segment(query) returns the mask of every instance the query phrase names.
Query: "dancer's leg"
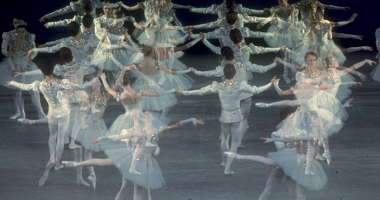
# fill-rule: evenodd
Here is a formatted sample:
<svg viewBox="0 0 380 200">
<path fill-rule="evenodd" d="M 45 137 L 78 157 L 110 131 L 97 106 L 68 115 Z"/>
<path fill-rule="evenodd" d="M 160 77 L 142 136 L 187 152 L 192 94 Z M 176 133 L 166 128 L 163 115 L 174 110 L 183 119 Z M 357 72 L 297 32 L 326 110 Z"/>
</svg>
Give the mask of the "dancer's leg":
<svg viewBox="0 0 380 200">
<path fill-rule="evenodd" d="M 242 139 L 248 127 L 248 118 L 250 113 L 252 101 L 251 98 L 246 98 L 248 99 L 241 100 L 240 103 L 240 107 L 242 112 L 243 118 L 242 122 L 240 123 L 240 127 L 239 127 L 241 135 L 239 139 L 238 146 L 240 148 L 244 148 L 244 146 L 242 143 Z"/>
<path fill-rule="evenodd" d="M 50 169 L 54 166 L 55 162 L 55 158 L 57 141 L 58 127 L 58 123 L 57 119 L 49 119 L 49 121 L 48 125 L 50 134 L 49 137 L 49 141 L 48 141 L 50 156 L 49 161 L 46 166 L 43 175 L 40 179 L 38 184 L 39 186 L 43 186 L 49 175 Z"/>
<path fill-rule="evenodd" d="M 305 174 L 313 174 L 315 173 L 310 171 L 312 170 L 310 169 L 312 161 L 313 161 L 315 153 L 315 148 L 310 140 L 309 142 L 308 140 L 308 149 L 306 157 L 306 165 Z"/>
<path fill-rule="evenodd" d="M 240 122 L 238 123 L 232 123 L 230 129 L 232 141 L 231 142 L 231 147 L 229 151 L 230 152 L 236 153 L 237 151 L 238 143 L 241 135 L 239 127 L 240 126 Z M 230 170 L 230 167 L 233 161 L 233 158 L 228 158 L 226 164 L 224 174 L 233 174 L 234 172 Z"/>
<path fill-rule="evenodd" d="M 297 200 L 306 200 L 306 197 L 305 190 L 302 186 L 297 184 L 296 190 L 297 196 Z"/>
<path fill-rule="evenodd" d="M 116 197 L 115 200 L 126 200 L 127 198 L 127 181 L 128 183 L 127 179 L 124 178 L 124 175 L 122 178 L 122 184 L 121 188 Z"/>
<path fill-rule="evenodd" d="M 289 195 L 290 199 L 296 199 L 297 197 L 297 184 L 294 180 L 289 177 L 286 177 L 287 183 L 289 184 L 286 184 L 290 187 L 288 187 Z"/>
<path fill-rule="evenodd" d="M 24 99 L 22 97 L 22 92 L 21 90 L 17 90 L 16 93 L 16 101 L 17 103 L 21 114 L 20 119 L 22 119 L 26 118 L 24 108 Z"/>
<path fill-rule="evenodd" d="M 172 107 L 166 107 L 168 108 L 164 108 L 162 112 L 162 117 L 166 117 L 171 108 Z"/>
<path fill-rule="evenodd" d="M 92 166 L 87 166 L 87 168 L 89 172 L 89 176 L 87 178 L 90 182 L 91 185 L 95 190 L 96 186 L 96 176 L 94 171 L 94 167 Z M 85 149 L 85 160 L 91 160 L 92 158 L 92 151 L 87 149 Z"/>
<path fill-rule="evenodd" d="M 34 91 L 29 91 L 30 97 L 31 95 L 31 100 L 33 104 L 36 108 L 36 109 L 38 112 L 38 117 L 41 119 L 43 119 L 47 117 L 42 108 L 40 100 L 40 96 L 38 92 Z"/>
<path fill-rule="evenodd" d="M 11 116 L 10 115 L 10 119 L 15 119 L 21 116 L 21 112 L 18 104 L 18 100 L 17 97 L 18 97 L 17 93 L 22 91 L 18 90 L 16 90 L 14 98 L 15 110 L 15 114 Z"/>
<path fill-rule="evenodd" d="M 331 155 L 329 151 L 329 144 L 328 137 L 327 135 L 322 138 L 322 142 L 324 150 L 324 153 L 322 155 L 327 161 L 328 165 L 330 165 L 331 161 Z"/>
<path fill-rule="evenodd" d="M 269 197 L 273 192 L 278 183 L 280 183 L 282 179 L 285 174 L 283 170 L 277 168 L 273 168 L 271 174 L 270 174 L 268 179 L 266 183 L 266 186 L 262 194 L 260 195 L 259 200 L 267 200 Z"/>
<path fill-rule="evenodd" d="M 221 164 L 222 166 L 226 166 L 226 159 L 224 155 L 225 152 L 229 151 L 229 146 L 228 142 L 230 130 L 231 128 L 230 129 L 231 124 L 223 123 L 221 123 L 221 130 L 222 134 L 221 143 L 221 150 L 223 158 L 223 162 Z"/>
<path fill-rule="evenodd" d="M 140 186 L 135 183 L 134 184 L 134 189 L 133 200 L 142 200 L 142 186 Z"/>
<path fill-rule="evenodd" d="M 82 175 L 82 166 L 78 166 L 77 168 L 76 166 L 77 180 L 77 185 L 90 186 L 90 185 L 83 180 Z M 82 161 L 82 148 L 76 148 L 75 150 L 74 148 L 75 162 L 79 162 L 78 163 Z"/>
<path fill-rule="evenodd" d="M 65 133 L 66 133 L 69 126 L 69 116 L 65 116 L 65 117 L 58 118 L 58 127 L 57 140 L 56 151 L 55 168 L 53 169 L 58 170 L 64 167 L 61 165 L 60 164 L 61 159 L 64 148 L 64 139 Z"/>
<path fill-rule="evenodd" d="M 227 157 L 231 157 L 235 159 L 249 160 L 252 161 L 259 162 L 266 165 L 273 166 L 278 166 L 278 164 L 274 159 L 268 158 L 262 156 L 248 155 L 241 155 L 234 153 L 230 152 L 226 152 Z"/>
<path fill-rule="evenodd" d="M 145 200 L 151 200 L 150 189 L 148 188 L 144 188 L 143 186 L 142 191 L 142 199 Z"/>
<path fill-rule="evenodd" d="M 76 148 L 80 148 L 80 146 L 75 144 L 75 141 L 78 134 L 80 130 L 82 121 L 82 115 L 80 112 L 80 107 L 76 105 L 75 106 L 71 106 L 71 112 L 74 112 L 70 120 L 74 120 L 72 122 L 73 124 L 71 132 L 71 141 L 69 145 L 69 148 L 72 149 Z"/>
</svg>

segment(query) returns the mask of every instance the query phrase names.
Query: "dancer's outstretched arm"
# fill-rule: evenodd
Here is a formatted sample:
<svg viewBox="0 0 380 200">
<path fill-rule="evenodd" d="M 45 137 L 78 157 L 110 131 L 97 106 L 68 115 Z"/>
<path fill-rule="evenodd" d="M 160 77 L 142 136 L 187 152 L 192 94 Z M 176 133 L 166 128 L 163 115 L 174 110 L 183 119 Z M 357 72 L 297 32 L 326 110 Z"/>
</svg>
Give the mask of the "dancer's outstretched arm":
<svg viewBox="0 0 380 200">
<path fill-rule="evenodd" d="M 372 64 L 376 64 L 377 62 L 367 59 L 365 60 L 355 64 L 352 66 L 348 68 L 346 68 L 340 71 L 345 72 L 342 74 L 345 74 L 355 70 L 358 69 L 366 64 L 370 64 L 368 65 L 372 66 Z"/>
<path fill-rule="evenodd" d="M 363 36 L 362 35 L 358 35 L 350 34 L 340 33 L 332 32 L 332 36 L 338 38 L 350 38 L 360 40 L 362 40 Z"/>
<path fill-rule="evenodd" d="M 251 86 L 249 85 L 245 82 L 241 83 L 240 86 L 240 91 L 246 93 L 259 94 L 264 91 L 270 88 L 275 81 L 279 79 L 276 79 L 276 75 L 269 83 L 263 86 L 258 87 L 254 86 Z"/>
<path fill-rule="evenodd" d="M 142 8 L 141 5 L 142 4 L 138 4 L 134 6 L 130 7 L 126 5 L 121 1 L 117 2 L 117 4 L 121 6 L 123 8 L 129 11 L 137 10 L 141 8 Z"/>
<path fill-rule="evenodd" d="M 267 104 L 269 103 L 255 103 L 256 107 L 264 108 L 269 107 L 280 107 L 295 106 L 299 106 L 300 104 L 299 100 L 283 100 L 285 101 L 281 101 L 272 103 Z"/>
<path fill-rule="evenodd" d="M 46 28 L 57 27 L 64 27 L 68 26 L 69 23 L 74 21 L 78 23 L 79 24 L 81 24 L 81 17 L 77 15 L 76 14 L 73 18 L 69 19 L 60 20 L 55 22 L 49 22 L 44 24 L 44 25 Z"/>
<path fill-rule="evenodd" d="M 197 95 L 199 96 L 203 96 L 205 94 L 217 93 L 219 92 L 218 89 L 219 89 L 218 84 L 215 80 L 212 84 L 197 90 L 185 91 L 184 92 L 182 88 L 179 88 L 179 90 L 177 92 L 178 95 L 191 96 Z"/>
<path fill-rule="evenodd" d="M 275 81 L 273 84 L 275 88 L 275 89 L 280 96 L 289 95 L 293 95 L 294 93 L 295 92 L 291 89 L 283 91 L 279 86 L 279 81 Z"/>
<path fill-rule="evenodd" d="M 281 59 L 279 59 L 279 62 L 285 66 L 291 69 L 295 69 L 300 71 L 304 69 L 304 67 L 302 66 L 289 63 L 286 62 Z"/>
<path fill-rule="evenodd" d="M 223 69 L 221 66 L 218 66 L 214 69 L 216 70 L 205 71 L 201 71 L 194 69 L 196 68 L 191 67 L 189 68 L 191 71 L 192 72 L 199 76 L 214 77 L 220 77 L 224 76 Z"/>
<path fill-rule="evenodd" d="M 281 58 L 276 57 L 272 64 L 264 66 L 263 65 L 259 65 L 253 64 L 245 65 L 247 71 L 252 72 L 260 73 L 264 73 L 274 68 L 278 63 L 280 59 Z"/>
<path fill-rule="evenodd" d="M 271 52 L 276 53 L 280 51 L 281 50 L 285 50 L 286 46 L 279 47 L 277 48 L 273 48 L 258 46 L 256 46 L 251 43 L 248 45 L 250 49 L 250 53 L 253 54 L 258 54 L 269 53 Z"/>
</svg>

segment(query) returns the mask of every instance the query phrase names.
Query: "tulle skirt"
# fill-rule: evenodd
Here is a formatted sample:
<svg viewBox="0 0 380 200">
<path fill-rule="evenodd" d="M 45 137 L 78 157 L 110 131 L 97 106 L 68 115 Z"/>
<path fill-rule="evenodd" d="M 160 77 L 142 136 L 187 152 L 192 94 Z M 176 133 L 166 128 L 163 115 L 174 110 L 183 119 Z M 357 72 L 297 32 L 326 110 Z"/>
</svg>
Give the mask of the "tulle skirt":
<svg viewBox="0 0 380 200">
<path fill-rule="evenodd" d="M 318 107 L 321 108 L 325 109 L 329 111 L 333 114 L 335 115 L 339 110 L 342 106 L 342 105 L 338 99 L 334 96 L 326 91 L 320 90 L 317 94 L 317 99 Z M 342 121 L 343 121 L 347 120 L 348 116 L 348 115 L 345 109 L 343 108 L 342 108 L 343 110 L 338 117 L 337 115 L 336 117 Z"/>
<path fill-rule="evenodd" d="M 103 119 L 97 119 L 96 121 L 94 120 L 85 120 L 84 124 L 85 123 L 86 123 L 85 128 L 82 128 L 79 133 L 76 139 L 78 141 L 82 144 L 85 148 L 94 152 L 98 152 L 103 150 L 99 144 L 100 143 L 91 144 L 93 143 L 91 142 L 100 137 L 105 136 L 108 130 L 107 126 L 105 124 Z"/>
<path fill-rule="evenodd" d="M 131 64 L 131 60 L 130 57 L 134 54 L 131 51 L 123 49 L 114 49 L 116 50 L 111 50 L 101 51 L 97 52 L 94 56 L 105 56 L 105 53 L 112 53 L 115 59 L 124 66 Z M 119 66 L 118 66 L 109 58 L 107 58 L 105 62 L 99 65 L 99 68 L 102 70 L 117 72 L 121 70 Z"/>
<path fill-rule="evenodd" d="M 127 144 L 124 140 L 119 142 L 113 142 L 113 145 L 105 149 L 105 154 L 112 160 L 114 164 L 118 169 L 121 174 L 127 179 L 136 184 L 142 186 L 146 188 L 155 189 L 162 188 L 165 184 L 165 180 L 163 176 L 160 168 L 156 160 L 152 157 L 147 157 L 140 155 L 136 158 L 138 159 L 135 163 L 135 168 L 140 174 L 133 174 L 129 172 L 131 165 L 133 157 L 133 148 L 127 146 Z"/>
<path fill-rule="evenodd" d="M 14 81 L 25 84 L 30 84 L 37 80 L 40 81 L 44 80 L 44 76 L 42 74 L 30 75 L 24 76 L 24 75 L 16 77 L 12 77 L 11 72 L 11 67 L 7 59 L 5 57 L 0 64 L 0 83 L 3 87 L 4 86 L 7 84 L 7 81 Z M 25 71 L 32 71 L 37 70 L 39 69 L 36 64 L 32 63 L 34 62 L 29 61 L 26 67 L 28 69 Z M 16 67 L 16 72 L 20 72 L 21 70 Z M 7 87 L 10 88 L 15 89 L 17 88 L 11 87 Z"/>
<path fill-rule="evenodd" d="M 328 179 L 320 163 L 314 159 L 311 164 L 311 172 L 316 173 L 313 175 L 305 175 L 306 155 L 297 153 L 296 149 L 286 149 L 278 152 L 268 154 L 268 157 L 274 159 L 278 164 L 282 168 L 286 175 L 290 177 L 297 182 L 297 184 L 301 185 L 307 189 L 313 191 L 322 189 L 326 184 Z"/>
<path fill-rule="evenodd" d="M 159 28 L 159 25 L 154 25 L 156 26 L 152 26 L 146 30 L 140 35 L 137 39 L 140 43 L 151 47 L 153 48 L 157 46 L 162 47 L 172 47 L 173 45 L 169 43 L 168 39 L 177 40 L 184 36 L 184 35 L 181 31 L 177 30 L 168 30 L 163 28 Z M 160 25 L 163 26 L 165 25 Z"/>
<path fill-rule="evenodd" d="M 378 65 L 377 65 L 375 69 L 371 72 L 370 77 L 374 80 L 378 82 L 380 82 L 380 64 Z M 380 62 L 380 59 L 379 60 Z"/>
<path fill-rule="evenodd" d="M 272 25 L 274 26 L 270 26 L 264 39 L 269 46 L 272 47 L 280 47 L 286 45 L 286 47 L 291 48 L 293 48 L 297 43 L 296 38 L 292 35 L 294 35 L 292 28 L 286 27 L 287 28 L 282 28 L 276 25 Z"/>
<path fill-rule="evenodd" d="M 322 128 L 326 127 L 327 124 L 334 119 L 335 116 L 328 110 L 323 108 L 319 108 L 314 111 L 303 111 L 299 108 L 294 114 L 294 116 L 288 116 L 294 118 L 291 120 L 287 120 L 290 124 L 286 124 L 293 128 L 294 132 L 293 130 L 294 137 L 300 137 L 302 136 L 311 138 L 320 138 L 322 133 L 314 133 L 312 130 L 311 124 L 315 123 L 315 118 L 317 118 L 319 123 L 319 127 Z M 344 123 L 339 119 L 334 123 L 330 129 L 326 131 L 327 136 L 329 136 L 339 131 L 343 127 Z M 276 127 L 279 129 L 284 129 L 285 122 Z"/>
<path fill-rule="evenodd" d="M 159 70 L 157 74 L 154 74 L 147 76 L 161 86 L 166 90 L 170 90 L 173 89 L 178 90 L 178 86 L 179 87 L 185 90 L 189 90 L 192 86 L 195 81 L 192 78 L 185 74 L 177 75 L 173 75 L 168 73 L 162 72 L 164 71 Z M 136 90 L 142 89 L 141 85 L 144 85 L 144 80 L 143 82 L 142 78 L 138 78 L 132 86 L 133 89 Z"/>
</svg>

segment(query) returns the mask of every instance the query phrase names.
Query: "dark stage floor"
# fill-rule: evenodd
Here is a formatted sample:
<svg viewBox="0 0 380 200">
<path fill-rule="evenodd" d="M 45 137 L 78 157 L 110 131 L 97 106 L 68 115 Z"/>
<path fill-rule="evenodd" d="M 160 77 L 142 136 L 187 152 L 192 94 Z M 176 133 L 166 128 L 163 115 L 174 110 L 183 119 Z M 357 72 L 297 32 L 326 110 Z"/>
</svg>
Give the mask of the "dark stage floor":
<svg viewBox="0 0 380 200">
<path fill-rule="evenodd" d="M 151 192 L 154 200 L 240 200 L 257 199 L 263 190 L 272 168 L 255 162 L 235 160 L 231 168 L 236 174 L 229 176 L 222 175 L 224 168 L 220 167 L 221 159 L 219 133 L 220 135 L 220 103 L 217 95 L 197 97 L 178 97 L 178 104 L 172 108 L 168 117 L 174 122 L 192 117 L 204 119 L 207 125 L 195 128 L 190 125 L 165 133 L 160 142 L 161 152 L 157 159 L 167 183 L 165 187 Z M 121 185 L 121 175 L 114 166 L 104 167 L 95 167 L 98 182 L 96 189 L 76 185 L 76 174 L 74 168 L 65 168 L 58 171 L 51 171 L 50 176 L 43 187 L 36 186 L 42 174 L 49 155 L 47 142 L 49 134 L 47 125 L 23 125 L 7 118 L 14 113 L 13 94 L 11 90 L 1 87 L 0 92 L 1 105 L 0 110 L 1 129 L 0 134 L 0 199 L 9 200 L 13 199 L 62 200 L 72 199 L 110 200 L 114 199 Z M 378 151 L 380 122 L 379 117 L 380 85 L 369 79 L 362 87 L 353 88 L 354 106 L 346 110 L 350 116 L 342 130 L 330 138 L 330 147 L 333 161 L 331 165 L 322 164 L 329 179 L 324 189 L 316 192 L 307 192 L 307 199 L 350 200 L 379 199 L 380 177 L 379 170 L 380 158 Z M 266 156 L 268 152 L 276 151 L 274 144 L 263 144 L 258 137 L 269 137 L 279 122 L 279 108 L 258 109 L 253 106 L 249 120 L 249 127 L 243 141 L 246 147 L 237 151 L 241 154 L 253 154 Z M 185 55 L 181 60 L 190 67 L 205 70 L 210 70 L 216 67 L 218 57 L 214 55 Z M 119 115 L 124 113 L 122 106 L 112 99 L 104 117 L 108 127 Z M 280 76 L 284 70 L 282 65 L 264 74 L 254 74 L 254 84 L 258 86 L 265 84 L 274 76 Z M 272 87 L 271 89 L 253 97 L 253 102 L 273 102 L 294 97 L 279 97 Z M 284 200 L 288 198 L 286 183 L 284 179 L 270 199 Z M 349 55 L 346 67 L 365 58 L 374 59 L 374 53 L 357 53 Z M 29 96 L 26 92 L 24 96 L 27 118 L 37 118 L 37 113 L 30 101 Z M 275 54 L 252 56 L 252 62 L 260 64 L 269 64 L 274 59 Z M 221 78 L 198 77 L 190 74 L 197 81 L 193 88 L 197 89 Z M 69 150 L 66 144 L 62 160 L 73 160 L 73 150 Z M 369 76 L 372 67 L 366 66 L 358 70 Z M 129 183 L 129 193 L 127 199 L 132 199 L 133 184 Z M 290 87 L 282 79 L 279 86 L 285 90 Z M 104 153 L 94 153 L 94 158 L 105 158 Z M 46 112 L 47 106 L 46 101 L 40 97 Z M 42 55 L 34 62 L 38 63 L 47 55 Z M 84 178 L 88 176 L 87 168 L 83 168 Z"/>
</svg>

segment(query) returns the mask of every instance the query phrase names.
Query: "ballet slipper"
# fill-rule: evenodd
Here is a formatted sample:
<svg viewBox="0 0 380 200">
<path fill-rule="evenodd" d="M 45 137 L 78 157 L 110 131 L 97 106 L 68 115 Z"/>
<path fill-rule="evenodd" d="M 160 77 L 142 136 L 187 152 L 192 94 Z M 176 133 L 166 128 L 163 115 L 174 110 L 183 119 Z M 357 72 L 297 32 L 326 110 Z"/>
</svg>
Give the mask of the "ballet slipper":
<svg viewBox="0 0 380 200">
<path fill-rule="evenodd" d="M 77 183 L 76 181 L 77 185 L 80 185 L 88 187 L 91 185 L 86 182 L 81 178 L 82 179 L 77 179 Z"/>
<path fill-rule="evenodd" d="M 90 182 L 92 188 L 95 189 L 96 189 L 96 175 L 93 173 L 91 173 L 87 178 Z"/>
</svg>

